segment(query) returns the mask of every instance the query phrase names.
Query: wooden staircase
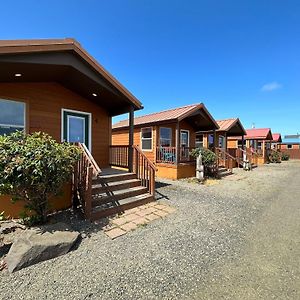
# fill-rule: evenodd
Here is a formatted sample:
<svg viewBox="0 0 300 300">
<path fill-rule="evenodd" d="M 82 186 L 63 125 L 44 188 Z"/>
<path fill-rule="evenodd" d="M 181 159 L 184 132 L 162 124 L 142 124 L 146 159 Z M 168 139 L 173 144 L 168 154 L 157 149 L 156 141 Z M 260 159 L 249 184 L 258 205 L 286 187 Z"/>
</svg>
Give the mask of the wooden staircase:
<svg viewBox="0 0 300 300">
<path fill-rule="evenodd" d="M 140 205 L 150 202 L 154 200 L 154 196 L 149 193 L 146 187 L 141 185 L 141 180 L 137 179 L 137 175 L 133 173 L 120 173 L 122 174 L 105 175 L 101 175 L 92 180 L 92 206 L 91 219 L 93 220 L 115 214 Z"/>
<path fill-rule="evenodd" d="M 76 144 L 82 151 L 80 159 L 74 168 L 73 185 L 73 198 L 74 206 L 81 207 L 86 218 L 92 221 L 104 217 L 125 211 L 126 210 L 155 200 L 155 174 L 156 168 L 145 156 L 140 149 L 135 146 L 132 147 L 132 152 L 134 156 L 134 172 L 123 171 L 114 169 L 101 170 L 84 144 L 78 143 Z M 111 165 L 116 165 L 115 160 L 124 167 L 129 168 L 128 161 L 129 146 L 119 148 L 114 147 L 110 157 Z"/>
<path fill-rule="evenodd" d="M 216 148 L 217 162 L 217 167 L 218 177 L 224 177 L 232 174 L 233 173 L 233 169 L 234 163 L 236 160 L 235 158 L 223 149 L 221 148 Z"/>
</svg>

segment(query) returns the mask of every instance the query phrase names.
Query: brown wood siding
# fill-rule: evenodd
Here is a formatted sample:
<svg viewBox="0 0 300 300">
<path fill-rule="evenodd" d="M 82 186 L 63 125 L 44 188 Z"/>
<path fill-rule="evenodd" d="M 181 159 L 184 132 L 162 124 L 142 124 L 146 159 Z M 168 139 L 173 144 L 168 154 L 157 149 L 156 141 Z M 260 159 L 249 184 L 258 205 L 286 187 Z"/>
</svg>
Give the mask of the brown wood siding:
<svg viewBox="0 0 300 300">
<path fill-rule="evenodd" d="M 113 131 L 112 136 L 112 145 L 129 145 L 129 134 L 128 130 L 122 130 L 122 129 L 117 131 Z M 156 149 L 155 145 L 156 141 L 156 127 L 154 126 L 144 126 L 146 127 L 142 127 L 142 128 L 151 127 L 152 129 L 152 150 L 147 151 L 143 151 L 147 158 L 148 158 L 153 162 L 155 161 Z M 141 150 L 142 149 L 141 140 L 141 128 L 134 128 L 134 145 L 138 146 Z"/>
<path fill-rule="evenodd" d="M 281 149 L 281 152 L 289 155 L 290 157 L 290 159 L 300 159 L 300 150 L 299 148 L 297 149 Z M 297 146 L 299 146 L 298 144 Z"/>
<path fill-rule="evenodd" d="M 65 88 L 56 82 L 51 83 L 0 83 L 0 98 L 26 102 L 27 114 L 26 118 L 27 126 L 27 132 L 31 133 L 37 131 L 42 131 L 48 133 L 58 141 L 61 141 L 61 116 L 62 108 L 67 109 L 92 113 L 92 154 L 100 167 L 107 167 L 109 164 L 109 150 L 111 131 L 111 118 L 105 109 L 94 103 Z"/>
<path fill-rule="evenodd" d="M 160 127 L 171 128 L 172 130 L 172 147 L 176 147 L 176 123 L 168 123 L 163 125 L 138 127 L 134 129 L 134 144 L 141 148 L 141 128 L 150 127 L 152 128 L 152 151 L 143 151 L 146 156 L 152 161 L 155 162 L 156 160 L 156 149 L 159 145 L 159 141 L 160 137 L 159 133 L 160 131 Z M 112 145 L 129 145 L 129 138 L 128 129 L 120 129 L 112 131 Z M 190 143 L 189 147 L 195 147 L 195 132 L 193 128 L 187 122 L 183 120 L 179 124 L 180 130 L 189 130 L 190 134 Z"/>
<path fill-rule="evenodd" d="M 293 143 L 292 148 L 288 148 L 287 144 L 281 144 L 281 147 L 279 148 L 284 149 L 288 149 L 286 150 L 295 149 L 300 149 L 300 146 L 298 144 L 294 144 Z"/>
</svg>

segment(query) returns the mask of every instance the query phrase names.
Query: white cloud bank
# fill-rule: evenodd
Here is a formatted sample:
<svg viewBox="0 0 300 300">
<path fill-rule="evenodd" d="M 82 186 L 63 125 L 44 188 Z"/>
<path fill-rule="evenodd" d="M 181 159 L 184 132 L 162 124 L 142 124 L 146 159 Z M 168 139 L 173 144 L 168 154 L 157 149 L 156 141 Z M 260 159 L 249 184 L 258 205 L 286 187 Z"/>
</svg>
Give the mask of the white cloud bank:
<svg viewBox="0 0 300 300">
<path fill-rule="evenodd" d="M 277 82 L 270 82 L 272 83 L 268 83 L 262 86 L 261 91 L 268 92 L 276 90 L 282 88 L 282 84 L 281 84 Z"/>
</svg>

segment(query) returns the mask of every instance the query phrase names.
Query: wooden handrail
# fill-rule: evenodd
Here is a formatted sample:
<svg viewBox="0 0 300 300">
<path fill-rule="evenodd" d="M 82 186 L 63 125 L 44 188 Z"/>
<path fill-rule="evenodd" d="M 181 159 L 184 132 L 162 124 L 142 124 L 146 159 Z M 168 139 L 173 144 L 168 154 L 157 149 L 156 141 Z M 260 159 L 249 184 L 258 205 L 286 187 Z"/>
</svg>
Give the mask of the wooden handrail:
<svg viewBox="0 0 300 300">
<path fill-rule="evenodd" d="M 83 152 L 83 154 L 82 154 L 89 163 L 90 167 L 92 167 L 93 171 L 93 176 L 98 176 L 101 172 L 101 170 L 97 163 L 94 159 L 92 155 L 88 149 L 85 144 L 81 143 L 75 143 Z"/>
<path fill-rule="evenodd" d="M 150 194 L 154 196 L 155 192 L 155 173 L 157 170 L 154 164 L 150 160 L 143 152 L 138 146 L 132 145 L 133 159 L 133 171 L 141 182 L 141 185 L 147 188 L 147 190 Z M 129 145 L 111 145 L 110 148 L 110 166 L 122 167 L 127 169 L 131 169 L 131 166 L 129 166 L 129 161 L 128 157 L 129 153 Z"/>
<path fill-rule="evenodd" d="M 79 160 L 74 167 L 73 179 L 72 183 L 73 199 L 73 204 L 76 208 L 80 204 L 86 218 L 89 219 L 91 218 L 92 206 L 92 182 L 93 178 L 99 176 L 101 172 L 100 168 L 85 145 L 81 143 L 75 143 L 75 145 L 79 147 L 82 151 L 81 155 Z"/>
<path fill-rule="evenodd" d="M 233 168 L 233 161 L 236 161 L 236 158 L 235 158 L 223 149 L 221 148 L 216 147 L 215 150 L 216 150 L 217 158 L 217 164 L 219 168 L 221 158 L 224 162 L 224 164 L 225 168 L 231 172 L 232 172 Z M 225 156 L 222 159 L 221 155 Z"/>
</svg>

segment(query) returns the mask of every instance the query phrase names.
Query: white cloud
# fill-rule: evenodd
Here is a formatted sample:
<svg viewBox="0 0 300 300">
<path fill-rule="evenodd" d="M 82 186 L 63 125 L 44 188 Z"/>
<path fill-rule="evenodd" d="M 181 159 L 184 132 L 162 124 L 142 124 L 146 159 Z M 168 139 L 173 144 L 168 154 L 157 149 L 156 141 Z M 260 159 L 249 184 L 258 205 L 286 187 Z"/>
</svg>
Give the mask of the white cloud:
<svg viewBox="0 0 300 300">
<path fill-rule="evenodd" d="M 261 91 L 268 92 L 276 90 L 282 88 L 282 84 L 281 84 L 277 82 L 270 82 L 272 83 L 268 83 L 262 86 Z"/>
</svg>

